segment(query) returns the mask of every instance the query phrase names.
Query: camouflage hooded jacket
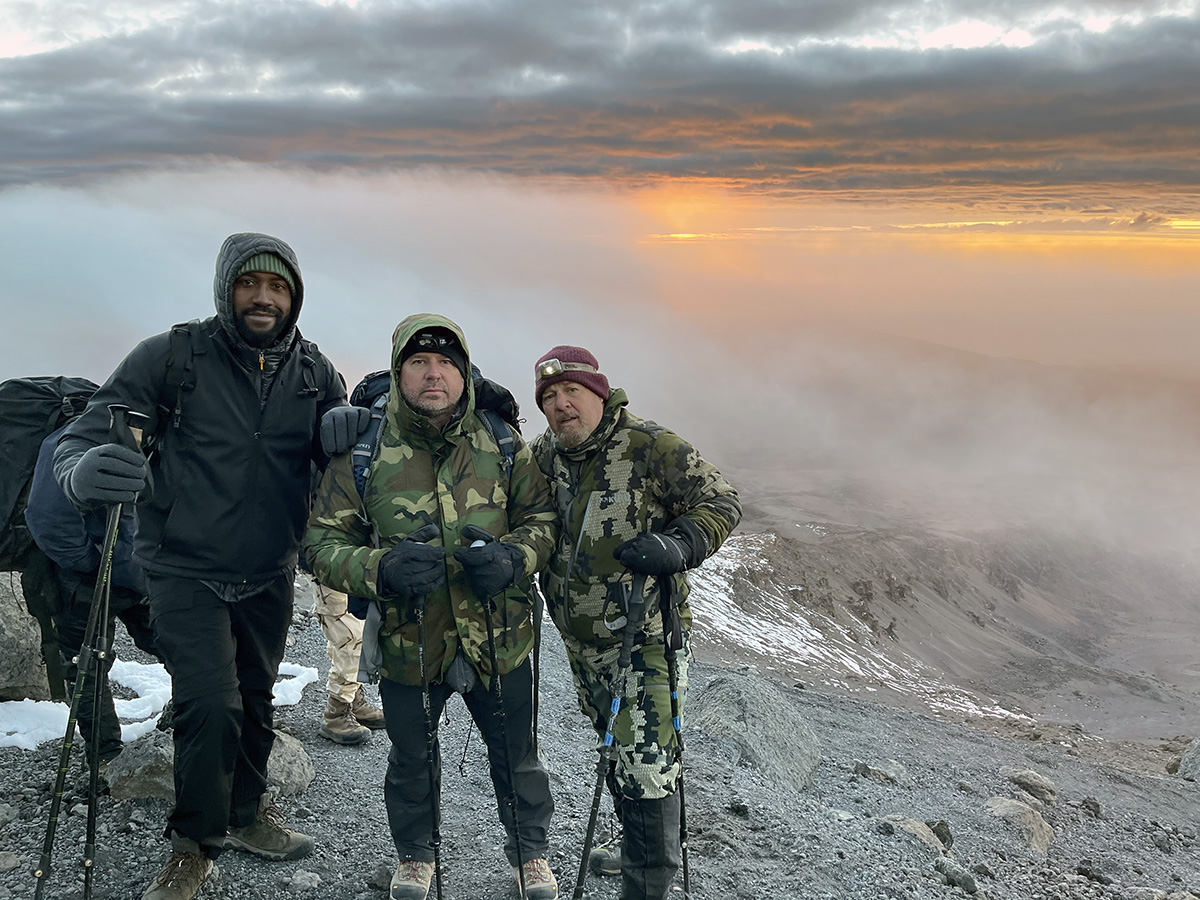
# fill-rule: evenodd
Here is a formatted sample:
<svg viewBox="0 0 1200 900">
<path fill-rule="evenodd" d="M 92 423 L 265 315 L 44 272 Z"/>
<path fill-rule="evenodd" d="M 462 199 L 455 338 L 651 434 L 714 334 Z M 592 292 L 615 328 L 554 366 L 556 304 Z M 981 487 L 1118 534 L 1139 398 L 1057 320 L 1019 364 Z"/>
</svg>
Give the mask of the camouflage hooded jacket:
<svg viewBox="0 0 1200 900">
<path fill-rule="evenodd" d="M 558 542 L 549 566 L 539 579 L 553 618 L 569 647 L 609 648 L 619 644 L 632 577 L 612 555 L 617 546 L 643 532 L 671 530 L 682 538 L 691 551 L 692 568 L 717 550 L 742 518 L 738 495 L 721 474 L 680 437 L 655 423 L 628 414 L 625 391 L 614 388 L 595 432 L 578 448 L 566 449 L 549 430 L 532 441 L 534 455 L 550 482 L 561 524 Z M 646 581 L 647 617 L 644 629 L 648 635 L 661 633 L 655 578 Z M 690 626 L 687 575 L 678 573 L 671 587 L 685 628 Z"/>
<path fill-rule="evenodd" d="M 451 330 L 468 352 L 460 328 L 444 317 L 423 313 L 403 320 L 393 334 L 391 389 L 380 437 L 361 499 L 355 486 L 350 453 L 332 459 L 316 493 L 305 541 L 307 558 L 321 584 L 359 596 L 380 600 L 377 577 L 380 560 L 395 543 L 429 523 L 436 524 L 441 536 L 429 542 L 446 548 L 447 582 L 427 598 L 425 659 L 432 681 L 445 674 L 460 647 L 485 681 L 490 675 L 483 601 L 475 595 L 452 551 L 469 543 L 460 536 L 464 526 L 474 524 L 523 551 L 525 576 L 498 596 L 493 616 L 499 673 L 505 674 L 523 663 L 534 645 L 531 619 L 532 575 L 548 561 L 557 535 L 557 522 L 547 483 L 519 434 L 511 477 L 506 479 L 501 451 L 483 422 L 476 416 L 472 379 L 466 378 L 459 411 L 440 432 L 403 400 L 398 383 L 401 350 L 418 331 L 435 326 Z M 409 685 L 420 684 L 416 620 L 401 602 L 386 599 L 380 637 L 383 677 Z"/>
</svg>

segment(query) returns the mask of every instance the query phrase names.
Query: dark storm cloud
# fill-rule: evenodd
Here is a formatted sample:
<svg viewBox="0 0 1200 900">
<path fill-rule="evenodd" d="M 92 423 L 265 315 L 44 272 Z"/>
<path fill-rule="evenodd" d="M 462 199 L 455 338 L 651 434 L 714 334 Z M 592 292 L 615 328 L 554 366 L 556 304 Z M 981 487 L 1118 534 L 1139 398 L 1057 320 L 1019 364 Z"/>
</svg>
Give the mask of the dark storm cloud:
<svg viewBox="0 0 1200 900">
<path fill-rule="evenodd" d="M 513 4 L 449 3 L 426 6 L 197 3 L 188 18 L 0 62 L 0 185 L 66 179 L 227 158 L 316 168 L 449 169 L 638 183 L 685 177 L 778 196 L 811 191 L 851 197 L 878 191 L 968 203 L 1015 197 L 1020 204 L 1056 209 L 1067 191 L 1084 204 L 1113 203 L 1138 210 L 1156 197 L 1187 208 L 1200 179 L 1194 151 L 1200 137 L 1200 21 L 1197 16 L 1149 19 L 1096 32 L 1064 19 L 1036 18 L 1044 3 L 1023 2 L 939 4 L 1008 28 L 1028 23 L 1032 47 L 959 50 L 865 49 L 845 41 L 893 22 L 921 23 L 924 7 L 892 2 L 740 2 L 567 4 L 533 1 Z M 1154 5 L 1112 1 L 1087 5 L 1092 12 L 1144 12 Z M 766 41 L 781 51 L 728 52 L 739 41 Z"/>
</svg>

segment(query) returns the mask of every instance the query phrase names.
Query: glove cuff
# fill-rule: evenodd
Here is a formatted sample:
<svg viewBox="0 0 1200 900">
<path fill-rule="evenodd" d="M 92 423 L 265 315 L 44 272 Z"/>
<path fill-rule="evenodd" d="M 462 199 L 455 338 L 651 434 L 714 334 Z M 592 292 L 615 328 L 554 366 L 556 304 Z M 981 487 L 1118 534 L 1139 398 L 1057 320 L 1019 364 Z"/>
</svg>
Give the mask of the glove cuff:
<svg viewBox="0 0 1200 900">
<path fill-rule="evenodd" d="M 709 555 L 708 549 L 709 545 L 707 537 L 701 528 L 688 518 L 680 516 L 670 522 L 661 534 L 674 539 L 681 544 L 686 569 L 690 569 L 700 565 Z"/>
</svg>

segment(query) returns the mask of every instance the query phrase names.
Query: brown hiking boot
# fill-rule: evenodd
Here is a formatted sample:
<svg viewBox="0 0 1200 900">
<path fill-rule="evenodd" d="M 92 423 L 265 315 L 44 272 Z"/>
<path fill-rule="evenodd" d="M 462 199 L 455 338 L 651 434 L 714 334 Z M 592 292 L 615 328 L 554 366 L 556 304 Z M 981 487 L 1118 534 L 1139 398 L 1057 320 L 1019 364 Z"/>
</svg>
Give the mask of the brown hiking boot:
<svg viewBox="0 0 1200 900">
<path fill-rule="evenodd" d="M 204 883 L 215 871 L 213 861 L 202 853 L 199 844 L 176 834 L 172 838 L 172 853 L 167 863 L 143 893 L 142 900 L 193 900 Z"/>
<path fill-rule="evenodd" d="M 320 735 L 338 744 L 347 745 L 363 744 L 371 738 L 371 730 L 357 720 L 352 710 L 352 704 L 333 695 L 329 695 L 323 717 L 323 722 L 319 730 Z"/>
<path fill-rule="evenodd" d="M 558 900 L 558 884 L 547 860 L 544 856 L 524 862 L 521 868 L 524 879 L 527 900 Z M 516 868 L 513 867 L 514 881 L 520 891 L 520 882 Z"/>
<path fill-rule="evenodd" d="M 293 860 L 308 856 L 314 848 L 314 838 L 286 828 L 284 824 L 286 820 L 282 811 L 274 802 L 273 796 L 266 792 L 262 797 L 255 822 L 248 827 L 228 829 L 224 844 L 226 849 L 241 850 L 271 861 Z"/>
<path fill-rule="evenodd" d="M 366 700 L 362 686 L 360 684 L 350 705 L 352 714 L 358 723 L 371 729 L 383 729 L 386 725 L 383 711 Z"/>
<path fill-rule="evenodd" d="M 433 862 L 414 860 L 401 860 L 391 880 L 388 900 L 425 900 L 434 874 L 435 867 Z"/>
</svg>

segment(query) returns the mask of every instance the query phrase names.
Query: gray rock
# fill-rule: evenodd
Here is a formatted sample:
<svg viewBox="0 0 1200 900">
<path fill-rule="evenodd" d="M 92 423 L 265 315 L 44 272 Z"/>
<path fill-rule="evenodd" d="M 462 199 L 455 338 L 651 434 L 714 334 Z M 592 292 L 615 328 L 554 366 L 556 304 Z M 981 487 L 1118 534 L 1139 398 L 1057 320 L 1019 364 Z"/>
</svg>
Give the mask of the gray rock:
<svg viewBox="0 0 1200 900">
<path fill-rule="evenodd" d="M 932 852 L 939 857 L 945 854 L 945 847 L 932 830 L 925 823 L 900 814 L 892 814 L 884 817 L 883 821 L 890 824 L 897 830 L 902 831 L 916 838 L 920 845 Z"/>
<path fill-rule="evenodd" d="M 293 796 L 303 791 L 312 781 L 315 776 L 315 768 L 310 757 L 296 738 L 277 731 L 271 754 L 268 762 L 266 775 L 269 783 L 278 787 L 280 796 Z"/>
<path fill-rule="evenodd" d="M 394 863 L 389 861 L 378 861 L 372 868 L 367 881 L 368 886 L 377 890 L 388 891 L 391 883 L 391 878 L 396 867 Z"/>
<path fill-rule="evenodd" d="M 49 687 L 44 663 L 41 657 L 41 634 L 36 619 L 26 611 L 17 573 L 0 573 L 0 701 L 29 700 L 50 700 Z"/>
<path fill-rule="evenodd" d="M 11 805 L 4 803 L 0 803 L 0 831 L 9 824 L 17 820 L 18 816 L 18 811 Z"/>
<path fill-rule="evenodd" d="M 174 801 L 173 740 L 169 734 L 155 730 L 125 745 L 121 753 L 109 763 L 107 773 L 112 795 L 115 799 L 156 798 Z"/>
<path fill-rule="evenodd" d="M 705 690 L 696 697 L 689 718 L 692 725 L 711 735 L 731 738 L 740 747 L 742 758 L 766 775 L 801 790 L 807 787 L 820 762 L 821 750 L 819 739 L 796 710 L 788 693 L 776 684 L 752 673 L 723 675 L 713 679 Z"/>
<path fill-rule="evenodd" d="M 958 887 L 968 894 L 975 894 L 979 890 L 972 874 L 954 860 L 948 857 L 941 857 L 934 862 L 935 869 L 942 874 L 947 884 L 954 887 Z"/>
<path fill-rule="evenodd" d="M 298 870 L 290 879 L 287 886 L 288 890 L 293 893 L 302 893 L 314 890 L 323 882 L 319 874 L 310 871 Z"/>
<path fill-rule="evenodd" d="M 1197 781 L 1200 776 L 1200 740 L 1192 740 L 1188 745 L 1179 762 L 1178 768 L 1175 774 L 1179 777 L 1191 781 Z"/>
<path fill-rule="evenodd" d="M 1046 804 L 1054 804 L 1057 796 L 1057 789 L 1051 780 L 1030 769 L 1016 769 L 1005 767 L 1000 770 L 1000 774 L 1022 790 Z"/>
<path fill-rule="evenodd" d="M 5 873 L 13 871 L 20 866 L 20 857 L 15 853 L 7 851 L 0 851 L 0 873 Z"/>
<path fill-rule="evenodd" d="M 993 797 L 986 803 L 989 813 L 1013 826 L 1024 838 L 1031 848 L 1042 854 L 1046 853 L 1055 836 L 1054 830 L 1037 811 L 1027 804 L 1007 798 Z"/>
<path fill-rule="evenodd" d="M 855 761 L 853 771 L 855 775 L 862 777 L 869 777 L 881 781 L 903 784 L 909 781 L 908 772 L 902 764 L 894 760 L 888 759 L 876 766 L 872 766 L 862 761 Z"/>
</svg>

